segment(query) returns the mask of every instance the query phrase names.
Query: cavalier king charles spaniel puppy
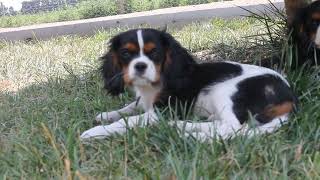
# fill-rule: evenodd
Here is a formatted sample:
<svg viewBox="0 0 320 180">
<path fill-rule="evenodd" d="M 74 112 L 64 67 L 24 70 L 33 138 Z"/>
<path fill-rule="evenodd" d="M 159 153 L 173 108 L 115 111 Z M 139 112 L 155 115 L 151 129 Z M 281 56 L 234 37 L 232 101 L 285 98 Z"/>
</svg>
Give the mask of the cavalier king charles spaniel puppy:
<svg viewBox="0 0 320 180">
<path fill-rule="evenodd" d="M 171 106 L 176 107 L 177 103 L 185 105 L 198 115 L 207 118 L 206 122 L 175 121 L 171 125 L 201 140 L 209 140 L 215 137 L 226 139 L 233 137 L 238 133 L 249 133 L 260 134 L 274 131 L 287 121 L 289 115 L 294 109 L 296 102 L 295 96 L 285 78 L 273 70 L 257 66 L 242 64 L 234 62 L 196 63 L 192 56 L 168 33 L 152 29 L 137 29 L 127 31 L 117 35 L 110 40 L 109 51 L 103 57 L 102 73 L 107 91 L 112 95 L 118 95 L 124 92 L 125 87 L 131 87 L 136 95 L 136 101 L 118 110 L 99 114 L 96 118 L 97 121 L 106 121 L 110 125 L 99 125 L 82 133 L 81 139 L 94 138 L 103 138 L 115 134 L 124 134 L 128 128 L 139 126 L 155 125 L 159 120 L 155 111 L 155 107 Z M 249 122 L 254 122 L 255 128 L 249 128 Z M 137 115 L 139 109 L 143 109 L 143 114 Z"/>
<path fill-rule="evenodd" d="M 292 54 L 287 54 L 287 51 L 284 57 L 282 53 L 270 58 L 262 59 L 260 65 L 268 68 L 281 67 L 285 64 L 285 59 L 282 58 L 288 56 L 293 61 L 286 63 L 292 69 L 296 69 L 304 65 L 310 66 L 319 65 L 320 61 L 320 1 L 318 0 L 308 5 L 308 6 L 297 9 L 293 18 L 292 22 L 288 22 L 288 28 L 287 33 L 289 37 L 289 47 L 292 48 Z"/>
<path fill-rule="evenodd" d="M 292 34 L 292 44 L 296 45 L 297 57 L 297 63 L 293 67 L 304 65 L 302 64 L 307 63 L 310 65 L 318 65 L 320 62 L 320 1 L 316 1 L 303 8 L 301 8 L 297 11 L 291 24 L 289 24 L 289 29 Z"/>
</svg>

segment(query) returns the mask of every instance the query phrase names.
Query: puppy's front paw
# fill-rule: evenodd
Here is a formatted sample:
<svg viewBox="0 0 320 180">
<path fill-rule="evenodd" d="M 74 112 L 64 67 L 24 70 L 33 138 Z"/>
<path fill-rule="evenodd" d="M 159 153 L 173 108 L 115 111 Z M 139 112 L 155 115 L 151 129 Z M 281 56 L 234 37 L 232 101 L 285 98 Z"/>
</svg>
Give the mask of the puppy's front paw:
<svg viewBox="0 0 320 180">
<path fill-rule="evenodd" d="M 202 143 L 207 142 L 211 143 L 210 142 L 212 141 L 212 137 L 211 137 L 208 135 L 202 132 L 193 132 L 191 133 L 186 133 L 183 135 L 187 138 L 193 138 L 198 141 Z"/>
<path fill-rule="evenodd" d="M 175 127 L 182 131 L 184 128 L 185 130 L 185 128 L 187 124 L 187 122 L 183 121 L 170 121 L 169 124 L 170 126 Z"/>
<path fill-rule="evenodd" d="M 105 126 L 97 126 L 95 127 L 90 129 L 82 133 L 80 137 L 81 140 L 90 139 L 92 138 L 97 139 L 101 139 L 105 138 L 110 135 L 109 134 Z"/>
<path fill-rule="evenodd" d="M 110 112 L 105 112 L 101 113 L 96 116 L 96 121 L 99 122 L 105 121 L 108 122 L 114 122 L 120 119 L 121 118 L 120 114 L 116 111 L 112 111 Z"/>
</svg>

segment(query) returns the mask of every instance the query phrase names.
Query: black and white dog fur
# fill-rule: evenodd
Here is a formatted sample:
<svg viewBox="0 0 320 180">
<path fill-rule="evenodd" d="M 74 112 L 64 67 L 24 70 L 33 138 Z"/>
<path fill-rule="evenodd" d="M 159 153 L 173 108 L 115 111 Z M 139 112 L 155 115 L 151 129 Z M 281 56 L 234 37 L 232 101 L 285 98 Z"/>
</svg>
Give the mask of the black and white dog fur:
<svg viewBox="0 0 320 180">
<path fill-rule="evenodd" d="M 123 92 L 125 87 L 131 87 L 136 94 L 137 100 L 125 107 L 115 111 L 101 113 L 96 117 L 96 121 L 106 121 L 111 124 L 97 126 L 82 133 L 81 138 L 103 138 L 115 134 L 124 134 L 128 128 L 157 124 L 158 118 L 154 108 L 180 103 L 192 108 L 197 115 L 208 118 L 209 122 L 197 122 L 177 121 L 174 126 L 201 140 L 205 140 L 217 137 L 225 139 L 233 137 L 237 134 L 250 133 L 259 134 L 272 132 L 279 128 L 283 123 L 288 121 L 288 117 L 295 107 L 295 97 L 285 78 L 273 70 L 261 67 L 233 62 L 222 62 L 197 64 L 189 53 L 168 33 L 152 29 L 135 29 L 119 34 L 110 40 L 110 50 L 103 57 L 102 73 L 105 81 L 105 87 L 111 95 L 117 95 Z M 256 122 L 256 128 L 248 130 L 248 120 L 253 118 Z M 139 109 L 143 109 L 145 113 L 137 115 Z M 130 115 L 127 119 L 124 115 Z"/>
</svg>

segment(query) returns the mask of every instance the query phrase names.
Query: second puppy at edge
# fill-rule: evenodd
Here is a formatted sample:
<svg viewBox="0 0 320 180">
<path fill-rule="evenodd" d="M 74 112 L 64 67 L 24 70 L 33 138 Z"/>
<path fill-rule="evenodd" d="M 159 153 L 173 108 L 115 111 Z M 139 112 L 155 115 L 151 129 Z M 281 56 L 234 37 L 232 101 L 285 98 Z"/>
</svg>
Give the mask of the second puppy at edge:
<svg viewBox="0 0 320 180">
<path fill-rule="evenodd" d="M 273 132 L 288 120 L 288 116 L 295 106 L 295 96 L 284 77 L 271 69 L 232 62 L 222 62 L 197 64 L 189 53 L 168 33 L 152 29 L 134 29 L 117 35 L 110 40 L 110 49 L 102 58 L 103 62 L 102 71 L 105 82 L 105 87 L 111 95 L 118 95 L 123 92 L 125 86 L 132 88 L 136 94 L 137 100 L 119 110 L 101 113 L 96 117 L 97 121 L 104 120 L 112 124 L 96 126 L 82 133 L 81 138 L 103 138 L 116 133 L 121 134 L 125 133 L 127 128 L 138 126 L 144 127 L 148 124 L 155 124 L 159 121 L 154 108 L 175 103 L 184 104 L 192 108 L 194 113 L 208 118 L 209 122 L 186 123 L 182 120 L 177 122 L 176 127 L 182 129 L 199 139 L 204 140 L 216 137 L 226 138 L 233 137 L 237 132 L 248 133 L 246 125 L 252 114 L 257 123 L 255 130 L 256 134 Z M 143 109 L 145 113 L 137 115 L 139 107 Z M 124 114 L 129 116 L 126 120 L 122 118 Z"/>
</svg>

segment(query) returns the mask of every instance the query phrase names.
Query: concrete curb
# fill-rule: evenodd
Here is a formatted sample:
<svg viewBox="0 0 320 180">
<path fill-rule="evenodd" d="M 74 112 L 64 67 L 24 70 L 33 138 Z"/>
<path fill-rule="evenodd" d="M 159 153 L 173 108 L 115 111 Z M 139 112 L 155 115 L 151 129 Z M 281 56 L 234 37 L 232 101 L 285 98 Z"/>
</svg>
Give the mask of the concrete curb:
<svg viewBox="0 0 320 180">
<path fill-rule="evenodd" d="M 177 26 L 197 21 L 207 20 L 214 17 L 227 18 L 238 17 L 244 15 L 248 15 L 248 12 L 242 9 L 243 8 L 258 13 L 265 10 L 265 6 L 269 5 L 269 0 L 235 0 L 233 1 L 218 2 L 207 4 L 178 7 L 154 10 L 145 12 L 139 12 L 127 14 L 112 16 L 89 19 L 73 21 L 62 22 L 42 24 L 15 28 L 6 28 L 0 29 L 0 39 L 11 41 L 31 39 L 35 37 L 38 39 L 47 39 L 58 36 L 65 35 L 93 35 L 97 30 L 114 28 L 117 27 L 135 27 L 146 24 L 152 27 L 158 27 L 166 25 L 171 26 Z M 270 0 L 276 7 L 281 9 L 285 6 L 283 0 Z"/>
</svg>

